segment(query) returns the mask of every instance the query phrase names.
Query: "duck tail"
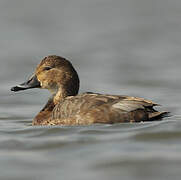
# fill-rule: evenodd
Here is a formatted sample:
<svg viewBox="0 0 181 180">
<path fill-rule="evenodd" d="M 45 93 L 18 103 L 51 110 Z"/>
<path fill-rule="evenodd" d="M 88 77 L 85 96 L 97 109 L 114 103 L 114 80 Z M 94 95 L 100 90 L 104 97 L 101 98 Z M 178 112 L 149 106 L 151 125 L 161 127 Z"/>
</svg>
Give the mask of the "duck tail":
<svg viewBox="0 0 181 180">
<path fill-rule="evenodd" d="M 170 116 L 170 112 L 165 112 L 167 111 L 160 112 L 156 111 L 154 112 L 150 112 L 149 115 L 149 120 L 151 121 L 155 120 L 159 120 L 165 117 L 169 117 Z"/>
</svg>

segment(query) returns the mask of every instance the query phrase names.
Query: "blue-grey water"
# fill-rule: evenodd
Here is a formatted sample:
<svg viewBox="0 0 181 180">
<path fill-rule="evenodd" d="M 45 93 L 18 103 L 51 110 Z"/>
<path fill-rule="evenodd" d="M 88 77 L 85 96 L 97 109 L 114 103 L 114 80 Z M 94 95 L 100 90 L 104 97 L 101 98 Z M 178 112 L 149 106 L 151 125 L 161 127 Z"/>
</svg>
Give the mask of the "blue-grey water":
<svg viewBox="0 0 181 180">
<path fill-rule="evenodd" d="M 177 0 L 63 0 L 33 0 L 29 1 L 21 0 L 0 0 L 0 136 L 0 180 L 63 180 L 67 179 L 78 180 L 111 180 L 180 180 L 181 174 L 181 65 L 181 1 Z M 36 66 L 43 57 L 52 54 L 60 55 L 70 60 L 78 71 L 81 81 L 80 92 L 90 91 L 102 93 L 132 95 L 150 99 L 162 105 L 158 109 L 172 111 L 172 116 L 156 122 L 142 123 L 64 127 L 32 127 L 31 123 L 33 118 L 47 101 L 49 94 L 46 90 L 35 89 L 14 93 L 10 91 L 11 87 L 26 80 L 32 73 Z"/>
</svg>

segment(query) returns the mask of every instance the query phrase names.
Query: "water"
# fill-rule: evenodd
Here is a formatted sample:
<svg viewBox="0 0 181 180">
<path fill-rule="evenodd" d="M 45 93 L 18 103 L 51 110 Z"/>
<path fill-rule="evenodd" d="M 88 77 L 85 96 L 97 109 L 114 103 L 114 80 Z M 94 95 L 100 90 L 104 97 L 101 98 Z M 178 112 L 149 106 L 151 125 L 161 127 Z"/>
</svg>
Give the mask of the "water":
<svg viewBox="0 0 181 180">
<path fill-rule="evenodd" d="M 143 179 L 154 180 L 161 180 L 180 179 L 181 173 L 180 169 L 181 165 L 181 98 L 180 93 L 181 85 L 180 81 L 181 53 L 181 2 L 176 0 L 169 1 L 159 0 L 91 0 L 72 0 L 66 1 L 50 0 L 33 0 L 29 1 L 19 0 L 0 0 L 0 21 L 1 25 L 0 38 L 0 81 L 1 85 L 0 96 L 0 180 L 41 180 L 75 179 L 80 180 L 88 179 L 139 180 Z M 82 126 L 68 127 L 32 127 L 31 123 L 33 118 L 38 112 L 48 99 L 49 92 L 35 89 L 16 93 L 10 92 L 11 87 L 26 80 L 31 74 L 41 59 L 50 54 L 61 55 L 71 60 L 78 72 L 81 80 L 81 87 L 80 92 L 91 91 L 102 93 L 133 95 L 150 99 L 163 105 L 157 109 L 172 111 L 172 116 L 161 121 L 148 123 Z"/>
</svg>

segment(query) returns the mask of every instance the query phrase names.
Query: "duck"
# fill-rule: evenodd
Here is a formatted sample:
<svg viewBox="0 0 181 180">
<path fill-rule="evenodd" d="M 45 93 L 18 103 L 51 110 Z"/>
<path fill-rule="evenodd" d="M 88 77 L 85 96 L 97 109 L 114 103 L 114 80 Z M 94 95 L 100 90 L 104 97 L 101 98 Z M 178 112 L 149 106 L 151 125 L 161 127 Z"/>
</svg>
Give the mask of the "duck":
<svg viewBox="0 0 181 180">
<path fill-rule="evenodd" d="M 117 95 L 103 94 L 88 92 L 78 94 L 79 90 L 79 77 L 71 62 L 63 57 L 55 55 L 51 55 L 42 59 L 36 68 L 32 76 L 25 82 L 19 85 L 12 87 L 11 90 L 15 92 L 35 88 L 47 89 L 51 92 L 51 96 L 48 101 L 39 113 L 35 117 L 33 120 L 32 125 L 69 125 L 67 126 L 76 125 L 89 125 L 97 123 L 111 124 L 116 123 L 132 123 L 149 121 L 160 120 L 169 113 L 165 111 L 159 112 L 153 108 L 158 105 L 150 100 L 147 100 L 143 98 L 123 95 Z"/>
</svg>

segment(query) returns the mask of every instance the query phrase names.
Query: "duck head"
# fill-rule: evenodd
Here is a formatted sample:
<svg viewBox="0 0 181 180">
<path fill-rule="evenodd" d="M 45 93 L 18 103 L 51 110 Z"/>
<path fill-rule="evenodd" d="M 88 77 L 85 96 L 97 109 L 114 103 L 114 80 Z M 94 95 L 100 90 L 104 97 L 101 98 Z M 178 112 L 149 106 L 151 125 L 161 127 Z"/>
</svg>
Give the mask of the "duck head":
<svg viewBox="0 0 181 180">
<path fill-rule="evenodd" d="M 31 78 L 27 81 L 21 84 L 11 88 L 11 91 L 19 91 L 34 88 L 38 88 L 47 89 L 55 96 L 60 97 L 58 98 L 69 96 L 73 96 L 77 94 L 79 89 L 79 78 L 77 73 L 70 62 L 67 60 L 59 56 L 53 55 L 44 58 L 36 68 L 35 72 Z"/>
</svg>

